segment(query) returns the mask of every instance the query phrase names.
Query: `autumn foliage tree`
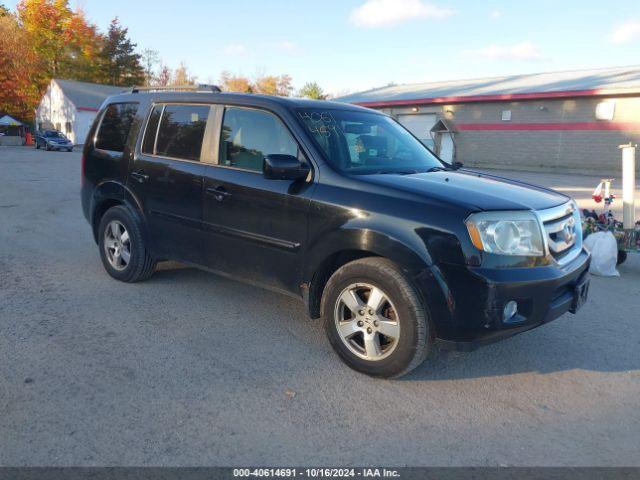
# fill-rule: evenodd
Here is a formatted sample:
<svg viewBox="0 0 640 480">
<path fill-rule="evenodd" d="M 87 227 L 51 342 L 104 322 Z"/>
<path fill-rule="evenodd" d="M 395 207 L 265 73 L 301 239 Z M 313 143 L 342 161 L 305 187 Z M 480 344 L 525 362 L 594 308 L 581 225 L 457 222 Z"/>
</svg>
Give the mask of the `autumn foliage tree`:
<svg viewBox="0 0 640 480">
<path fill-rule="evenodd" d="M 220 78 L 220 87 L 223 91 L 243 93 L 253 93 L 253 86 L 249 78 L 245 77 L 241 75 L 234 75 L 227 71 L 223 71 Z"/>
<path fill-rule="evenodd" d="M 27 33 L 20 27 L 15 17 L 11 15 L 1 15 L 0 20 L 0 110 L 14 117 L 24 119 L 32 118 L 35 106 L 39 100 L 45 80 L 38 73 L 42 66 L 40 59 L 30 47 Z"/>
<path fill-rule="evenodd" d="M 256 93 L 281 96 L 290 96 L 293 91 L 292 80 L 290 76 L 285 74 L 277 76 L 276 75 L 258 74 L 253 81 L 247 77 L 240 75 L 234 75 L 225 70 L 221 75 L 220 82 L 220 86 L 223 91 L 246 93 Z"/>
<path fill-rule="evenodd" d="M 180 62 L 179 67 L 174 71 L 172 81 L 174 85 L 194 85 L 197 80 L 196 76 L 191 75 L 188 68 L 184 62 Z"/>
<path fill-rule="evenodd" d="M 269 75 L 261 75 L 254 81 L 254 92 L 263 94 L 282 96 L 290 96 L 293 90 L 292 79 L 289 75 L 284 74 L 279 76 Z"/>
<path fill-rule="evenodd" d="M 17 7 L 18 20 L 28 36 L 28 43 L 41 60 L 43 64 L 45 76 L 49 78 L 60 77 L 91 81 L 95 81 L 100 77 L 98 55 L 101 45 L 101 38 L 95 26 L 88 22 L 83 12 L 79 10 L 74 12 L 68 7 L 68 0 L 21 0 Z"/>
</svg>

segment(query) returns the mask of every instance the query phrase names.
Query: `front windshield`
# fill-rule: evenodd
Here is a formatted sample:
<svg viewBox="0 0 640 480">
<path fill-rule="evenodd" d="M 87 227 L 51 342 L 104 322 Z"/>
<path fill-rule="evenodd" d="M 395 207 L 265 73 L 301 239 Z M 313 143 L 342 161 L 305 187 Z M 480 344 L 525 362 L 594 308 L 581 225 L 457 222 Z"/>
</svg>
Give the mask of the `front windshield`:
<svg viewBox="0 0 640 480">
<path fill-rule="evenodd" d="M 343 173 L 352 174 L 391 173 L 417 173 L 445 167 L 441 161 L 403 127 L 393 119 L 385 115 L 353 110 L 331 109 L 302 109 L 297 112 L 299 118 L 324 154 L 327 160 L 334 168 Z"/>
<path fill-rule="evenodd" d="M 66 137 L 61 132 L 53 131 L 47 131 L 46 133 L 45 131 L 45 136 L 49 138 L 59 138 L 66 139 Z"/>
</svg>

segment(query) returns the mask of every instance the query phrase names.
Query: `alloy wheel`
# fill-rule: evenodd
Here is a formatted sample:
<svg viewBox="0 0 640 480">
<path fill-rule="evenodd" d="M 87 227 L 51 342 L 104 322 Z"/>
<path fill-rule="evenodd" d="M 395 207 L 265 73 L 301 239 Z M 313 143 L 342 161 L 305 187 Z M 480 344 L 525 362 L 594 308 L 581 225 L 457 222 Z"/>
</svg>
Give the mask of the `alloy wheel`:
<svg viewBox="0 0 640 480">
<path fill-rule="evenodd" d="M 121 222 L 117 220 L 112 220 L 106 227 L 104 235 L 104 248 L 107 259 L 110 265 L 115 269 L 119 271 L 126 269 L 129 263 L 131 255 L 131 245 L 129 233 Z"/>
<path fill-rule="evenodd" d="M 363 283 L 355 283 L 350 285 L 341 292 L 337 299 L 334 311 L 334 320 L 338 335 L 345 346 L 355 355 L 367 361 L 379 361 L 389 356 L 397 347 L 400 336 L 400 325 L 396 309 L 386 293 L 374 285 Z"/>
</svg>

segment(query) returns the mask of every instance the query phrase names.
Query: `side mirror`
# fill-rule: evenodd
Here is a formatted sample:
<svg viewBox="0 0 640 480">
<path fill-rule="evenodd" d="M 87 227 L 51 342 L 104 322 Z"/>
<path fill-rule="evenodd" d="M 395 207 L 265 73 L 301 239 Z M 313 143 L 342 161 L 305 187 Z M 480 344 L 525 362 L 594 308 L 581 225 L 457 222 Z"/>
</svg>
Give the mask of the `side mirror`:
<svg viewBox="0 0 640 480">
<path fill-rule="evenodd" d="M 282 154 L 272 154 L 265 156 L 263 163 L 263 175 L 265 179 L 282 180 L 296 180 L 304 178 L 308 175 L 309 169 L 307 165 L 300 162 L 295 156 Z"/>
</svg>

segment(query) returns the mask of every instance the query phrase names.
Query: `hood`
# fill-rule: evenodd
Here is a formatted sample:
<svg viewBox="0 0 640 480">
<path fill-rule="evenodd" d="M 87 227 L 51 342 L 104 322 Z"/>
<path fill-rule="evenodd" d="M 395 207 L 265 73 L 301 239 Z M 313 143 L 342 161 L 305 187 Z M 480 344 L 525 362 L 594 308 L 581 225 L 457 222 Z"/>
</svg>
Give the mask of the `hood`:
<svg viewBox="0 0 640 480">
<path fill-rule="evenodd" d="M 69 143 L 70 141 L 71 140 L 60 138 L 54 137 L 52 138 L 48 138 L 48 141 L 55 143 Z"/>
<path fill-rule="evenodd" d="M 568 201 L 569 197 L 550 189 L 482 173 L 478 173 L 465 170 L 457 171 L 440 171 L 405 175 L 393 174 L 384 174 L 364 175 L 359 177 L 364 181 L 383 186 L 399 189 L 443 201 L 465 205 L 475 209 L 484 210 L 540 210 L 560 205 Z"/>
</svg>

